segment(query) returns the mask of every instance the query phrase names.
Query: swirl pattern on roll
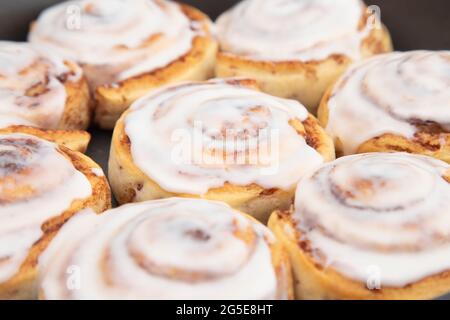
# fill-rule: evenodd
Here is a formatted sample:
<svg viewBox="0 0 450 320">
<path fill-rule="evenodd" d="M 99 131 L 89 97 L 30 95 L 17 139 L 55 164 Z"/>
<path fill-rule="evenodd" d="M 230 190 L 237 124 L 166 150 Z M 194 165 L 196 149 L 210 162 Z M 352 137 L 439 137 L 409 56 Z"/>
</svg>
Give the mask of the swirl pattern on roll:
<svg viewBox="0 0 450 320">
<path fill-rule="evenodd" d="M 442 128 L 442 132 L 450 132 L 450 115 L 448 111 L 450 107 L 450 52 L 413 51 L 402 53 L 394 53 L 373 58 L 350 69 L 335 86 L 328 101 L 329 116 L 327 130 L 333 137 L 340 139 L 343 144 L 345 154 L 354 153 L 360 145 L 368 140 L 387 133 L 398 134 L 412 139 L 417 131 L 417 126 L 423 124 L 437 124 Z"/>
<path fill-rule="evenodd" d="M 373 270 L 377 270 L 382 286 L 402 287 L 449 270 L 450 264 L 450 166 L 443 162 L 429 157 L 399 153 L 373 153 L 344 157 L 324 166 L 299 184 L 296 196 L 296 206 L 293 218 L 302 234 L 302 239 L 314 259 L 324 267 L 333 269 L 351 279 L 365 283 Z"/>
<path fill-rule="evenodd" d="M 366 8 L 362 1 L 356 0 L 245 0 L 220 16 L 217 22 L 217 34 L 223 52 L 246 56 L 252 59 L 274 61 L 305 61 L 325 59 L 334 54 L 342 54 L 354 59 L 359 59 L 361 55 L 361 43 L 369 33 L 368 27 L 364 26 L 366 19 L 365 12 Z"/>
<path fill-rule="evenodd" d="M 75 216 L 64 226 L 40 261 L 42 273 L 42 294 L 47 299 L 230 299 L 277 299 L 286 298 L 278 282 L 271 255 L 271 246 L 275 241 L 271 232 L 261 224 L 252 221 L 223 203 L 189 199 L 174 198 L 124 206 L 98 216 L 91 212 L 85 211 Z M 80 279 L 78 290 L 72 290 L 66 285 L 67 271 L 75 266 L 79 272 Z"/>
<path fill-rule="evenodd" d="M 67 96 L 64 84 L 66 80 L 73 81 L 78 81 L 82 74 L 81 69 L 72 63 L 68 67 L 65 61 L 46 51 L 41 50 L 31 44 L 0 41 L 0 127 L 6 127 L 12 125 L 28 125 L 48 129 L 55 129 L 61 119 L 65 108 Z"/>
<path fill-rule="evenodd" d="M 73 59 L 83 65 L 105 66 L 96 72 L 108 75 L 89 80 L 97 84 L 111 83 L 119 81 L 164 67 L 191 51 L 193 38 L 205 32 L 205 26 L 188 18 L 178 3 L 162 0 L 136 0 L 132 1 L 122 0 L 73 0 L 51 7 L 42 13 L 33 27 L 30 34 L 30 41 L 53 48 L 61 55 Z M 89 73 L 88 77 L 96 76 Z"/>
<path fill-rule="evenodd" d="M 44 235 L 41 226 L 49 219 L 60 215 L 69 208 L 74 200 L 88 198 L 92 192 L 91 185 L 85 176 L 74 168 L 70 160 L 63 155 L 54 144 L 29 135 L 19 134 L 0 135 L 0 282 L 6 281 L 16 273 L 26 257 L 30 248 Z"/>
<path fill-rule="evenodd" d="M 164 88 L 145 97 L 134 103 L 124 118 L 124 129 L 130 141 L 133 161 L 146 175 L 156 182 L 166 191 L 189 194 L 206 194 L 210 189 L 222 187 L 226 183 L 242 186 L 257 184 L 267 189 L 276 188 L 291 190 L 306 172 L 319 166 L 324 160 L 317 150 L 307 144 L 308 133 L 303 131 L 302 121 L 307 120 L 309 116 L 305 108 L 296 101 L 277 98 L 252 89 L 235 80 L 226 81 L 216 80 L 208 82 L 180 84 Z"/>
</svg>

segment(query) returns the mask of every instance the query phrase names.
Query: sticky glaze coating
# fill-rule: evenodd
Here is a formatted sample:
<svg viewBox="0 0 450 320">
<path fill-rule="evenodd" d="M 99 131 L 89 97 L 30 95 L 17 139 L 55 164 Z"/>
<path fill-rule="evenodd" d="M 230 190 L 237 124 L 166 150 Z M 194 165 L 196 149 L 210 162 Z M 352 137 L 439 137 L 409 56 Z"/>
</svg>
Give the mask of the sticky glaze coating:
<svg viewBox="0 0 450 320">
<path fill-rule="evenodd" d="M 43 235 L 42 226 L 49 219 L 58 216 L 70 207 L 74 200 L 88 198 L 92 193 L 91 185 L 88 179 L 73 166 L 72 162 L 61 153 L 55 144 L 40 139 L 33 136 L 21 134 L 13 134 L 9 135 L 0 135 L 0 283 L 4 282 L 17 273 L 28 254 L 30 249 Z"/>
<path fill-rule="evenodd" d="M 217 22 L 217 34 L 223 52 L 263 61 L 300 61 L 323 60 L 334 54 L 341 54 L 356 60 L 361 58 L 361 45 L 364 39 L 369 33 L 369 26 L 364 26 L 366 8 L 362 1 L 354 0 L 245 0 L 220 16 Z"/>
<path fill-rule="evenodd" d="M 274 237 L 267 228 L 219 202 L 173 198 L 124 206 L 98 216 L 88 211 L 81 212 L 62 228 L 40 261 L 42 273 L 42 298 L 51 299 L 285 299 L 289 297 L 289 267 L 277 247 Z M 67 270 L 78 272 L 80 282 L 70 282 Z M 69 290 L 67 284 L 80 285 L 76 290 Z"/>
<path fill-rule="evenodd" d="M 295 211 L 292 216 L 295 226 L 301 234 L 300 241 L 316 263 L 324 268 L 335 270 L 347 278 L 366 284 L 373 270 L 378 270 L 382 287 L 401 288 L 450 270 L 450 186 L 449 182 L 450 166 L 444 162 L 429 157 L 399 153 L 374 153 L 344 157 L 324 166 L 299 184 L 296 195 Z"/>
<path fill-rule="evenodd" d="M 149 177 L 166 190 L 172 192 L 192 194 L 204 194 L 213 188 L 222 187 L 226 182 L 243 186 L 254 183 L 268 189 L 275 188 L 286 190 L 293 188 L 305 172 L 318 166 L 325 160 L 320 153 L 307 143 L 308 135 L 301 123 L 310 117 L 302 105 L 296 101 L 273 97 L 232 81 L 217 80 L 200 83 L 189 83 L 167 87 L 137 101 L 124 117 L 124 129 L 130 141 L 132 158 L 135 164 Z"/>
</svg>

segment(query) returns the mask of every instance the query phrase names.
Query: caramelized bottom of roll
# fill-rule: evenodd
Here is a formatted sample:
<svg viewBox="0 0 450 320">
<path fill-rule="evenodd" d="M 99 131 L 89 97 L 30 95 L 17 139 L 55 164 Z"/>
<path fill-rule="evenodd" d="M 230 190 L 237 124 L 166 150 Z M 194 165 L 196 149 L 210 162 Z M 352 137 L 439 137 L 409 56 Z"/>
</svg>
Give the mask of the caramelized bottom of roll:
<svg viewBox="0 0 450 320">
<path fill-rule="evenodd" d="M 383 287 L 378 290 L 369 290 L 365 283 L 358 282 L 348 278 L 330 268 L 325 268 L 314 261 L 308 249 L 308 244 L 302 241 L 302 234 L 295 228 L 290 217 L 290 212 L 275 211 L 271 216 L 269 222 L 269 227 L 288 252 L 293 270 L 295 289 L 295 299 L 314 300 L 322 299 L 333 300 L 406 300 L 429 299 L 436 298 L 447 293 L 450 287 L 450 272 L 444 272 L 424 279 L 401 288 Z"/>
</svg>

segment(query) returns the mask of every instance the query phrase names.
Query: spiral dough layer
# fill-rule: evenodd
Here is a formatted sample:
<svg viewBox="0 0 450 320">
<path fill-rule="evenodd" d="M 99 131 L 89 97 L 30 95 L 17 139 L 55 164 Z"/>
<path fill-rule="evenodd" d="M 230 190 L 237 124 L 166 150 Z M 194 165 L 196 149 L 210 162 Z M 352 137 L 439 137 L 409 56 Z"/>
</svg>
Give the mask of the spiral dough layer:
<svg viewBox="0 0 450 320">
<path fill-rule="evenodd" d="M 369 34 L 370 26 L 364 26 L 366 21 L 365 14 L 366 7 L 361 0 L 246 0 L 241 2 L 232 9 L 222 15 L 217 22 L 217 34 L 223 51 L 259 60 L 278 61 L 305 61 L 325 59 L 334 54 L 342 54 L 354 59 L 359 59 L 361 55 L 361 44 L 365 37 Z"/>
<path fill-rule="evenodd" d="M 206 194 L 210 189 L 222 187 L 226 182 L 242 186 L 257 184 L 267 189 L 276 188 L 291 190 L 306 172 L 320 165 L 324 160 L 316 150 L 307 144 L 304 133 L 298 132 L 294 123 L 300 123 L 308 118 L 307 110 L 298 102 L 274 97 L 241 85 L 239 81 L 223 81 L 219 80 L 200 83 L 188 83 L 165 88 L 139 100 L 134 104 L 124 118 L 125 130 L 130 140 L 133 161 L 145 174 L 159 184 L 164 190 L 176 193 L 195 194 Z"/>
<path fill-rule="evenodd" d="M 374 153 L 345 157 L 326 165 L 299 184 L 296 196 L 296 207 L 293 217 L 314 259 L 325 267 L 331 267 L 347 277 L 364 283 L 375 270 L 380 277 L 382 286 L 402 287 L 449 270 L 450 266 L 450 186 L 449 182 L 450 166 L 443 162 L 429 157 L 399 153 Z"/>
<path fill-rule="evenodd" d="M 398 134 L 412 139 L 417 131 L 417 125 L 426 124 L 437 124 L 442 128 L 442 132 L 450 132 L 450 115 L 448 111 L 450 107 L 450 52 L 413 51 L 404 53 L 394 53 L 373 58 L 350 69 L 335 86 L 327 103 L 329 111 L 327 130 L 333 137 L 338 138 L 342 142 L 345 154 L 354 153 L 361 144 L 371 139 L 386 133 Z"/>
<path fill-rule="evenodd" d="M 0 127 L 3 128 L 12 125 L 28 125 L 48 129 L 56 129 L 64 112 L 67 96 L 64 84 L 65 80 L 78 81 L 82 74 L 81 69 L 71 63 L 70 70 L 63 60 L 48 52 L 29 44 L 0 41 Z"/>
<path fill-rule="evenodd" d="M 173 198 L 164 200 L 128 205 L 97 216 L 91 212 L 83 212 L 73 218 L 64 226 L 40 261 L 40 265 L 43 271 L 42 292 L 46 299 L 236 299 L 280 299 L 286 297 L 273 266 L 270 247 L 275 241 L 271 233 L 261 224 L 251 221 L 226 205 L 218 202 Z M 78 287 L 73 290 L 71 279 L 77 275 Z M 69 269 L 77 273 L 66 274 Z"/>
<path fill-rule="evenodd" d="M 54 144 L 29 135 L 19 134 L 10 135 L 0 135 L 0 283 L 7 280 L 16 273 L 28 254 L 29 250 L 42 235 L 41 226 L 49 219 L 59 215 L 71 206 L 73 200 L 88 198 L 92 192 L 91 185 L 86 177 L 80 172 L 76 170 L 69 159 L 62 155 Z"/>
<path fill-rule="evenodd" d="M 90 82 L 97 84 L 111 83 L 122 80 L 164 67 L 190 51 L 194 37 L 203 33 L 203 26 L 193 22 L 184 14 L 179 4 L 173 2 L 160 0 L 135 0 L 131 2 L 124 0 L 76 0 L 67 2 L 51 7 L 43 12 L 34 26 L 30 34 L 30 41 L 53 48 L 63 56 L 71 58 L 84 65 L 106 66 L 96 73 L 103 73 L 102 78 L 92 79 L 96 76 L 89 72 Z"/>
</svg>

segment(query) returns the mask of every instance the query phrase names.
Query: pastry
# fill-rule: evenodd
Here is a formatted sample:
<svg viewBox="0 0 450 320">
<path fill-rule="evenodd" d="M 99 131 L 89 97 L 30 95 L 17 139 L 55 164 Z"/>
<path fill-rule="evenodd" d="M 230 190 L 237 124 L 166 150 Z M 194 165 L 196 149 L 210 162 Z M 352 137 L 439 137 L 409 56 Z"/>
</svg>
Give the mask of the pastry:
<svg viewBox="0 0 450 320">
<path fill-rule="evenodd" d="M 370 153 L 344 157 L 323 166 L 300 181 L 296 194 L 295 207 L 292 211 L 274 212 L 268 225 L 289 252 L 295 280 L 296 299 L 429 299 L 441 296 L 450 291 L 450 170 L 450 166 L 445 162 L 426 156 L 403 153 Z"/>
<path fill-rule="evenodd" d="M 81 64 L 95 96 L 96 105 L 95 120 L 102 128 L 111 129 L 124 110 L 135 100 L 148 92 L 165 84 L 186 80 L 205 80 L 213 74 L 217 45 L 210 33 L 210 21 L 208 17 L 196 9 L 186 5 L 164 0 L 76 0 L 58 4 L 44 11 L 32 26 L 29 36 L 31 42 L 50 48 L 62 56 L 72 59 Z"/>
<path fill-rule="evenodd" d="M 127 205 L 96 216 L 90 209 L 80 213 L 63 226 L 39 262 L 41 284 L 40 297 L 44 299 L 108 299 L 208 300 L 243 299 L 247 300 L 268 299 L 287 299 L 292 297 L 292 281 L 287 256 L 269 230 L 264 226 L 221 203 L 201 200 L 173 198 Z"/>
<path fill-rule="evenodd" d="M 90 138 L 88 133 L 80 131 L 88 127 L 91 115 L 90 99 L 88 86 L 80 67 L 69 60 L 63 60 L 51 52 L 27 43 L 0 41 L 0 130 L 3 134 L 7 131 L 22 132 L 31 134 L 35 131 L 49 130 L 49 135 L 55 134 L 66 139 L 69 144 L 77 144 L 77 150 L 85 150 Z"/>
<path fill-rule="evenodd" d="M 37 297 L 37 271 L 36 266 L 38 258 L 62 224 L 78 211 L 87 208 L 100 212 L 110 208 L 111 204 L 110 190 L 106 179 L 100 167 L 90 159 L 82 154 L 31 135 L 16 133 L 12 134 L 0 134 L 0 299 L 31 299 Z"/>
<path fill-rule="evenodd" d="M 267 220 L 269 214 L 276 209 L 287 209 L 291 205 L 296 184 L 305 173 L 323 163 L 334 159 L 334 145 L 314 117 L 297 101 L 274 97 L 258 91 L 254 81 L 230 79 L 205 82 L 192 82 L 169 86 L 145 96 L 133 104 L 117 123 L 113 136 L 109 165 L 109 177 L 113 191 L 119 203 L 136 202 L 171 197 L 198 197 L 211 200 L 220 200 L 263 221 Z"/>
<path fill-rule="evenodd" d="M 324 97 L 319 110 L 319 119 L 334 140 L 338 154 L 345 155 L 356 153 L 398 151 L 428 155 L 450 163 L 450 51 L 411 51 L 413 52 L 393 53 L 373 58 L 354 66 L 330 89 Z"/>
</svg>

